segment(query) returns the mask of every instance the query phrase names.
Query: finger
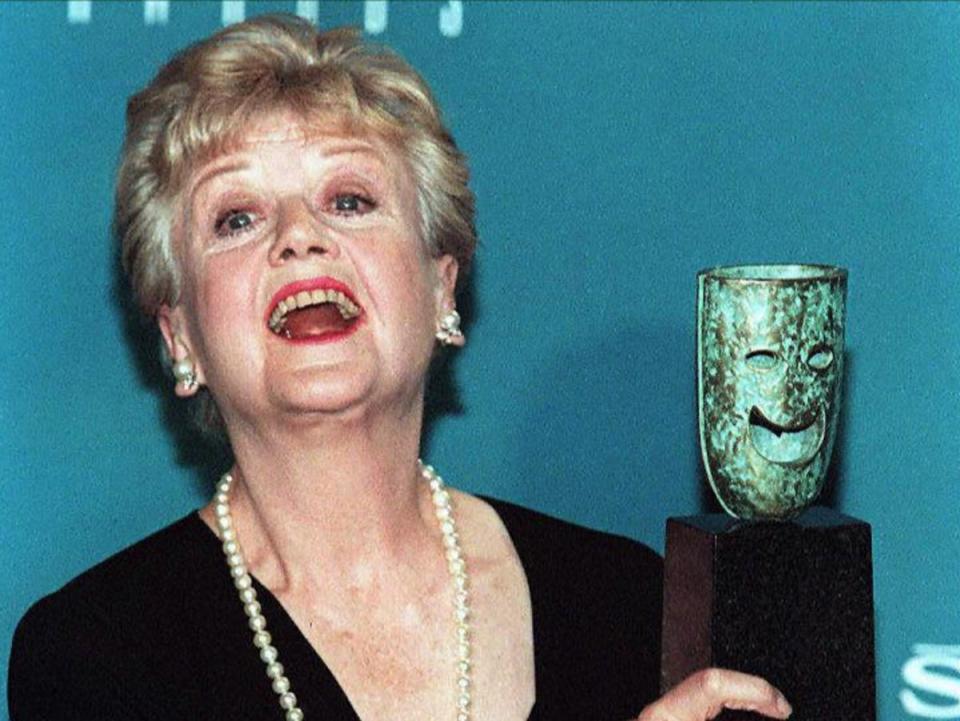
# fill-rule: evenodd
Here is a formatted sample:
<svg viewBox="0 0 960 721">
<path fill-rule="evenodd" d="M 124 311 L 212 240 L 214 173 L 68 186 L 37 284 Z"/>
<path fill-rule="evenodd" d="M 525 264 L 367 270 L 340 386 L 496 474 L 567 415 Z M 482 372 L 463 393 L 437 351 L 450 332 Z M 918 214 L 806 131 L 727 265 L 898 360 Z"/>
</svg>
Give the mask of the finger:
<svg viewBox="0 0 960 721">
<path fill-rule="evenodd" d="M 657 702 L 646 708 L 638 721 L 704 721 L 715 718 L 724 708 L 753 711 L 770 717 L 784 719 L 793 711 L 782 693 L 766 681 L 756 676 L 728 670 L 712 668 L 693 674 L 665 695 Z"/>
<path fill-rule="evenodd" d="M 701 696 L 701 703 L 710 708 L 711 714 L 705 718 L 714 718 L 723 708 L 754 711 L 773 718 L 787 718 L 792 712 L 792 708 L 782 693 L 767 681 L 757 676 L 724 669 L 711 668 L 694 675 L 690 680 L 695 684 L 695 692 Z"/>
</svg>

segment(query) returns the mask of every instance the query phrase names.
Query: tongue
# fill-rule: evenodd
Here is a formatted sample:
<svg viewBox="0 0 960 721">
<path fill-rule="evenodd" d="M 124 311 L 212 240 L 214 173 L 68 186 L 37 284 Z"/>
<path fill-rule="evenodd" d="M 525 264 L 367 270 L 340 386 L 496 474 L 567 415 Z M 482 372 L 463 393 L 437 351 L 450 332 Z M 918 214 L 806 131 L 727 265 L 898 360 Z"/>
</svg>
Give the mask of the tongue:
<svg viewBox="0 0 960 721">
<path fill-rule="evenodd" d="M 343 318 L 335 304 L 331 303 L 326 303 L 289 311 L 284 319 L 284 335 L 294 339 L 320 336 L 325 334 L 340 332 L 346 329 L 353 322 Z"/>
</svg>

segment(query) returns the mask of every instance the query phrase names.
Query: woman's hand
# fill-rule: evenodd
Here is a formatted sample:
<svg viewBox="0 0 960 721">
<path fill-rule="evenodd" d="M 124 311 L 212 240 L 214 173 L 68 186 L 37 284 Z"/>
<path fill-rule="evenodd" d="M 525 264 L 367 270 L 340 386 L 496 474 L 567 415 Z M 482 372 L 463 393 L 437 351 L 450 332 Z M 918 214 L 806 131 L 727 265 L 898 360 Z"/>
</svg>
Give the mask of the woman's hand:
<svg viewBox="0 0 960 721">
<path fill-rule="evenodd" d="M 762 678 L 734 671 L 715 668 L 710 668 L 691 675 L 655 702 L 645 708 L 636 721 L 706 721 L 714 718 L 724 709 L 750 710 L 773 718 L 786 719 L 792 712 L 792 708 L 781 692 Z"/>
</svg>

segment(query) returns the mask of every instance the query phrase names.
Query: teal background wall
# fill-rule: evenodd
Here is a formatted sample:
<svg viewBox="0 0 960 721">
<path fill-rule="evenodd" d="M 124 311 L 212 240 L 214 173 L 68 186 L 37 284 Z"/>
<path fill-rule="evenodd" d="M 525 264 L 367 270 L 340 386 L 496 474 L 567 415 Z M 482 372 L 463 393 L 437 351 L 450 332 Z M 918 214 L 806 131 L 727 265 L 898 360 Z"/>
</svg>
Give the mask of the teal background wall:
<svg viewBox="0 0 960 721">
<path fill-rule="evenodd" d="M 407 57 L 430 80 L 473 167 L 481 239 L 467 348 L 454 364 L 462 410 L 434 424 L 428 456 L 454 485 L 520 502 L 572 520 L 639 538 L 662 551 L 665 517 L 715 510 L 704 490 L 695 430 L 694 343 L 695 272 L 719 263 L 805 261 L 840 264 L 850 269 L 846 406 L 826 503 L 873 524 L 880 719 L 960 718 L 960 531 L 960 397 L 960 4 L 302 3 L 292 2 L 2 3 L 0 7 L 0 284 L 0 568 L 0 669 L 5 669 L 12 628 L 31 602 L 98 560 L 203 503 L 217 465 L 163 426 L 178 411 L 153 389 L 158 371 L 130 349 L 114 290 L 111 190 L 126 97 L 144 84 L 174 50 L 219 28 L 225 16 L 276 11 L 316 12 L 321 25 L 364 24 Z"/>
</svg>

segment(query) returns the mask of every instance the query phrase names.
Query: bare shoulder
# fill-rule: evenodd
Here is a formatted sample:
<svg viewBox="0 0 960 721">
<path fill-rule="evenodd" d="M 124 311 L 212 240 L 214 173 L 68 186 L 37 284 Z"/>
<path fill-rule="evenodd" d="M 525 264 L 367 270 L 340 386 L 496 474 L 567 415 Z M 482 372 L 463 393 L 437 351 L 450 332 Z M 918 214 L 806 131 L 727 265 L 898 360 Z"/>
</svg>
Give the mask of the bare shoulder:
<svg viewBox="0 0 960 721">
<path fill-rule="evenodd" d="M 508 619 L 519 619 L 527 626 L 511 628 L 518 635 L 532 634 L 532 622 L 526 621 L 532 617 L 530 590 L 523 564 L 508 531 L 496 510 L 481 498 L 456 490 L 451 490 L 461 544 L 469 569 L 476 605 L 486 605 L 489 614 L 488 618 L 506 624 Z"/>
<path fill-rule="evenodd" d="M 483 499 L 468 493 L 455 489 L 449 489 L 458 524 L 458 528 L 465 550 L 469 549 L 474 561 L 484 565 L 520 562 L 508 531 L 495 509 Z"/>
<path fill-rule="evenodd" d="M 476 716 L 480 718 L 525 719 L 533 705 L 536 693 L 535 687 L 532 608 L 529 586 L 522 563 L 508 531 L 497 512 L 484 500 L 451 488 L 451 494 L 471 581 L 474 640 L 474 661 L 477 673 Z"/>
</svg>

